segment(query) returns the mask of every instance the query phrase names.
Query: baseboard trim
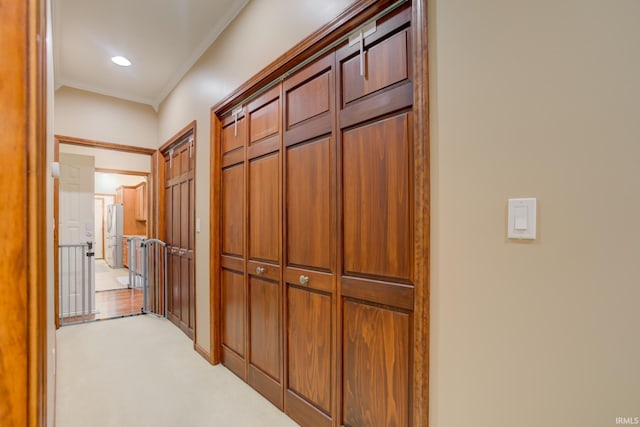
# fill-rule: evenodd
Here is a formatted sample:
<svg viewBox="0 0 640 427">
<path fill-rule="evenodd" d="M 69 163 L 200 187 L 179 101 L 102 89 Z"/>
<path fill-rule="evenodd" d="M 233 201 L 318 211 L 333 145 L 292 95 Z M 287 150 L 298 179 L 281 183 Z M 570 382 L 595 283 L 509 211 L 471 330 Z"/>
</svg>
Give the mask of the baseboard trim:
<svg viewBox="0 0 640 427">
<path fill-rule="evenodd" d="M 210 353 L 196 342 L 194 342 L 194 350 L 205 359 L 205 360 L 211 364 L 211 360 Z"/>
</svg>

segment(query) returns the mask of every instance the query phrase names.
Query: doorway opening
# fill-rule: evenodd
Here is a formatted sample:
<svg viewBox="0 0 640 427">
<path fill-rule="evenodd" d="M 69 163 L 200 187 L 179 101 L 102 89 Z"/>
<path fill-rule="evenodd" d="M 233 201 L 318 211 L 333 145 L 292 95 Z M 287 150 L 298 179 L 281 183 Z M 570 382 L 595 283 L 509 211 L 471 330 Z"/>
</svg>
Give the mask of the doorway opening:
<svg viewBox="0 0 640 427">
<path fill-rule="evenodd" d="M 56 317 L 56 326 L 139 314 L 143 312 L 144 298 L 141 277 L 141 252 L 135 242 L 154 237 L 152 208 L 153 202 L 152 156 L 156 150 L 64 137 L 55 137 L 54 159 L 59 163 L 60 177 L 54 182 L 54 214 L 56 227 L 54 233 Z M 118 169 L 113 166 L 124 165 L 128 169 Z"/>
</svg>

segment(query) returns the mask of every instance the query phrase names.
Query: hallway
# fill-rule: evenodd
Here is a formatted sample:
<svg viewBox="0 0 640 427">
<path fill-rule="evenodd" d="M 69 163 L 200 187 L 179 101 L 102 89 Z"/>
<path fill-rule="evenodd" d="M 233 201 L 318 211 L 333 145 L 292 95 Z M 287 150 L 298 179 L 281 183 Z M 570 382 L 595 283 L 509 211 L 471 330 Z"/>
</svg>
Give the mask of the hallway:
<svg viewBox="0 0 640 427">
<path fill-rule="evenodd" d="M 258 426 L 296 426 L 293 421 L 221 365 L 211 366 L 192 349 L 192 342 L 177 328 L 167 320 L 149 315 L 64 327 L 57 331 L 57 381 L 56 426 L 61 427 L 100 426 L 139 427 L 214 426 L 219 427 Z"/>
</svg>

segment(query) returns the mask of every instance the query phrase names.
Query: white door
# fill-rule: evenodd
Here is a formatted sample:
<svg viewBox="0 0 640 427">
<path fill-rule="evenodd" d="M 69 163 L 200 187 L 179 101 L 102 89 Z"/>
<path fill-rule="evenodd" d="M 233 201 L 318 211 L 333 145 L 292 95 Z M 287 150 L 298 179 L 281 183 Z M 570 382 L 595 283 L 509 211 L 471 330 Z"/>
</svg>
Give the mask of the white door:
<svg viewBox="0 0 640 427">
<path fill-rule="evenodd" d="M 94 219 L 95 227 L 94 239 L 95 243 L 95 259 L 102 259 L 104 256 L 103 250 L 104 240 L 104 224 L 103 220 L 104 216 L 103 210 L 106 208 L 104 204 L 104 199 L 100 197 L 95 197 L 95 209 L 94 213 L 95 217 Z"/>
<path fill-rule="evenodd" d="M 59 254 L 60 262 L 60 317 L 78 316 L 95 310 L 95 299 L 94 274 L 88 274 L 89 269 L 95 271 L 94 259 L 85 255 L 81 248 L 65 247 L 63 245 L 78 245 L 88 242 L 94 243 L 95 219 L 94 210 L 95 206 L 94 197 L 94 157 L 64 153 L 60 153 L 59 204 L 59 242 L 61 246 Z"/>
</svg>

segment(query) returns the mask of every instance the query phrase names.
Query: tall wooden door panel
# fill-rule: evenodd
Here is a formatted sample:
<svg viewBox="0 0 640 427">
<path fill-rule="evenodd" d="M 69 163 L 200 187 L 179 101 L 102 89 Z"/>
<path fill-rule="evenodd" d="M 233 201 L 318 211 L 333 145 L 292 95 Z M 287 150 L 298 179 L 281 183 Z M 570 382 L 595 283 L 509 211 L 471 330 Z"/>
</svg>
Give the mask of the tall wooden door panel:
<svg viewBox="0 0 640 427">
<path fill-rule="evenodd" d="M 194 172 L 194 153 L 193 140 L 189 138 L 165 154 L 166 179 L 165 186 L 165 240 L 168 245 L 168 276 L 169 280 L 168 317 L 173 322 L 192 339 L 195 321 L 194 238 L 195 189 Z"/>
<path fill-rule="evenodd" d="M 334 380 L 336 372 L 335 357 L 335 207 L 335 139 L 332 133 L 334 125 L 334 80 L 335 55 L 331 53 L 306 67 L 284 82 L 285 104 L 284 124 L 285 128 L 284 185 L 285 208 L 284 217 L 284 243 L 286 296 L 285 301 L 285 319 L 286 379 L 285 412 L 300 424 L 310 426 L 331 426 L 334 418 Z"/>
<path fill-rule="evenodd" d="M 278 86 L 262 95 L 247 106 L 248 145 L 247 152 L 248 163 L 247 172 L 247 246 L 248 256 L 247 269 L 249 298 L 248 305 L 249 354 L 248 361 L 248 382 L 279 408 L 283 408 L 283 384 L 282 321 L 281 250 L 281 183 L 280 134 L 281 125 L 280 100 L 280 87 Z"/>
<path fill-rule="evenodd" d="M 360 54 L 358 46 L 346 46 L 337 53 L 338 70 L 341 92 L 339 117 L 341 162 L 339 166 L 340 216 L 342 229 L 340 254 L 341 372 L 342 399 L 340 424 L 352 426 L 409 426 L 411 422 L 411 360 L 413 349 L 411 336 L 414 302 L 414 243 L 412 119 L 411 107 L 413 94 L 409 61 L 410 44 L 410 8 L 401 8 L 379 21 L 375 32 L 364 38 L 364 55 Z"/>
<path fill-rule="evenodd" d="M 244 185 L 245 173 L 244 162 L 221 169 L 221 197 L 222 205 L 220 210 L 221 232 L 221 250 L 223 267 L 220 278 L 221 290 L 222 330 L 222 363 L 238 376 L 246 381 L 247 377 L 246 368 L 246 317 L 247 295 L 244 271 L 245 266 L 244 253 L 244 210 L 245 190 Z M 235 136 L 239 135 L 244 138 L 244 126 L 235 129 L 235 120 L 232 125 L 227 126 L 222 132 L 223 149 L 230 151 L 241 149 L 244 145 L 243 141 L 235 142 Z"/>
<path fill-rule="evenodd" d="M 182 320 L 182 278 L 181 269 L 182 265 L 180 253 L 181 235 L 181 211 L 180 207 L 181 197 L 181 186 L 178 184 L 172 186 L 172 214 L 173 222 L 172 226 L 173 230 L 172 254 L 173 260 L 172 282 L 171 285 L 173 298 L 172 305 L 173 311 L 168 314 L 172 317 L 174 321 L 179 322 Z"/>
<path fill-rule="evenodd" d="M 245 247 L 245 213 L 246 193 L 245 178 L 246 170 L 244 161 L 246 140 L 246 123 L 244 109 L 238 114 L 227 118 L 221 129 L 221 140 L 220 151 L 222 168 L 221 173 L 220 240 L 221 264 L 222 268 L 220 277 L 221 291 L 221 334 L 222 346 L 221 357 L 224 365 L 241 378 L 247 382 L 247 334 L 248 314 L 247 310 L 248 296 L 245 275 L 246 256 Z"/>
</svg>

